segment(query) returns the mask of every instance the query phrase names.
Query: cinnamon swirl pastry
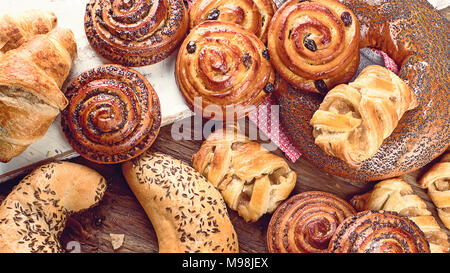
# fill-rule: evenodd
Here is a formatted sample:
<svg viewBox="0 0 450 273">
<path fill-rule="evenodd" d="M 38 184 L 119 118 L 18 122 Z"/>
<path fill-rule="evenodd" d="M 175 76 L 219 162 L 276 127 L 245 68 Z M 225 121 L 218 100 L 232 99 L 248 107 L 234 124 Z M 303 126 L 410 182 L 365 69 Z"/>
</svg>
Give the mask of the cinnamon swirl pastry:
<svg viewBox="0 0 450 273">
<path fill-rule="evenodd" d="M 354 216 L 347 218 L 344 222 L 340 224 L 329 244 L 329 251 L 333 253 L 430 253 L 429 245 L 425 238 L 425 236 L 415 223 L 404 216 L 400 216 L 397 212 L 379 211 L 370 211 L 361 212 Z"/>
<path fill-rule="evenodd" d="M 153 64 L 161 61 L 166 58 L 174 51 L 184 38 L 188 28 L 188 15 L 186 9 L 182 0 L 156 0 L 152 1 L 144 0 L 90 0 L 86 7 L 85 22 L 85 29 L 87 37 L 92 47 L 103 57 L 115 63 L 133 67 Z"/>
<path fill-rule="evenodd" d="M 189 11 L 191 28 L 193 28 L 197 25 L 206 20 L 213 20 L 233 22 L 240 25 L 247 30 L 253 33 L 261 39 L 265 44 L 267 41 L 267 34 L 270 23 L 276 9 L 276 6 L 272 0 L 196 0 Z"/>
<path fill-rule="evenodd" d="M 309 1 L 301 1 L 293 0 L 285 3 L 275 14 L 269 29 L 268 38 L 268 47 L 272 63 L 279 74 L 294 87 L 307 91 L 325 94 L 329 90 L 338 84 L 349 82 L 356 72 L 359 64 L 359 24 L 356 17 L 349 8 L 335 0 Z"/>
<path fill-rule="evenodd" d="M 159 132 L 161 121 L 160 105 L 158 96 L 146 78 L 137 72 L 119 65 L 103 65 L 85 72 L 76 78 L 67 88 L 66 95 L 69 100 L 69 105 L 63 112 L 61 117 L 63 130 L 71 146 L 82 156 L 91 161 L 104 164 L 113 164 L 122 162 L 138 156 L 150 147 Z"/>
<path fill-rule="evenodd" d="M 347 218 L 356 214 L 354 208 L 344 200 L 332 194 L 324 192 L 313 191 L 295 195 L 278 207 L 270 221 L 267 233 L 267 244 L 269 252 L 314 253 L 319 253 L 328 252 L 328 246 L 331 239 L 340 223 Z"/>
<path fill-rule="evenodd" d="M 266 48 L 258 37 L 234 23 L 213 21 L 205 21 L 193 29 L 183 43 L 178 53 L 175 71 L 178 85 L 188 104 L 196 113 L 201 113 L 204 118 L 222 120 L 226 118 L 240 118 L 246 115 L 267 98 L 274 90 L 274 84 L 275 74 L 270 63 Z"/>
</svg>

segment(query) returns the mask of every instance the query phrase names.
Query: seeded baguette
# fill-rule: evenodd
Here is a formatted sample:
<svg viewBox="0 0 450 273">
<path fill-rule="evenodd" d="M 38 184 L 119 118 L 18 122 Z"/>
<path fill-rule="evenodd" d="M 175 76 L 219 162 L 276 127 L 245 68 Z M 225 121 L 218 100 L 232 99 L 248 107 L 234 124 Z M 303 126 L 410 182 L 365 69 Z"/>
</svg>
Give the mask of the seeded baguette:
<svg viewBox="0 0 450 273">
<path fill-rule="evenodd" d="M 44 252 L 48 253 L 63 252 L 59 242 L 59 237 L 65 226 L 67 217 L 71 214 L 90 208 L 99 202 L 103 196 L 106 189 L 106 180 L 94 170 L 78 164 L 67 162 L 56 162 L 39 167 L 23 179 L 11 192 L 0 205 L 0 253 L 27 253 Z"/>
<path fill-rule="evenodd" d="M 239 251 L 237 236 L 228 215 L 227 209 L 221 194 L 200 174 L 187 164 L 170 156 L 156 152 L 148 151 L 141 156 L 122 164 L 123 174 L 131 189 L 149 217 L 158 238 L 159 253 L 204 252 L 209 253 L 214 252 L 235 253 Z"/>
</svg>

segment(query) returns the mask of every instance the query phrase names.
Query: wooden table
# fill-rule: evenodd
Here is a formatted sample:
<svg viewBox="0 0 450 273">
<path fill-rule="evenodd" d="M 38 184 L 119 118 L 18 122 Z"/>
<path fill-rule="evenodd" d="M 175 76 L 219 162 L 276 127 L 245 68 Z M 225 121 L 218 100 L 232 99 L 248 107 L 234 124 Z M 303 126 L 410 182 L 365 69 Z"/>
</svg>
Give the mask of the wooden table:
<svg viewBox="0 0 450 273">
<path fill-rule="evenodd" d="M 89 166 L 102 174 L 108 180 L 108 189 L 102 201 L 98 206 L 80 214 L 72 216 L 61 239 L 63 246 L 67 246 L 68 242 L 75 241 L 81 243 L 81 252 L 113 252 L 110 235 L 112 233 L 125 235 L 124 245 L 115 252 L 157 252 L 158 248 L 156 235 L 146 214 L 132 193 L 123 177 L 119 165 L 99 165 L 79 157 L 70 161 Z M 291 168 L 297 172 L 298 176 L 296 187 L 291 194 L 314 190 L 323 191 L 333 193 L 349 201 L 353 195 L 363 193 L 371 189 L 374 183 L 351 181 L 327 174 L 315 168 L 301 157 L 295 164 L 290 163 Z M 229 210 L 229 214 L 238 236 L 241 252 L 267 252 L 266 243 L 266 231 L 271 215 L 265 215 L 258 221 L 254 223 L 247 223 L 234 211 Z M 152 148 L 190 163 L 191 156 L 200 148 L 202 140 L 188 140 L 174 141 L 171 134 L 172 125 L 161 128 L 160 133 Z M 403 176 L 413 187 L 416 194 L 426 201 L 428 207 L 441 225 L 435 208 L 425 191 L 418 187 L 416 181 L 432 164 L 436 162 L 439 158 L 419 170 Z M 0 202 L 4 199 L 22 177 L 0 184 Z M 441 11 L 446 18 L 450 19 L 450 7 Z M 192 128 L 186 128 L 193 135 L 195 131 L 193 118 L 191 118 Z M 247 129 L 253 126 L 251 122 L 245 121 Z M 283 156 L 282 152 L 277 149 L 276 154 Z M 449 237 L 450 231 L 446 230 Z"/>
</svg>

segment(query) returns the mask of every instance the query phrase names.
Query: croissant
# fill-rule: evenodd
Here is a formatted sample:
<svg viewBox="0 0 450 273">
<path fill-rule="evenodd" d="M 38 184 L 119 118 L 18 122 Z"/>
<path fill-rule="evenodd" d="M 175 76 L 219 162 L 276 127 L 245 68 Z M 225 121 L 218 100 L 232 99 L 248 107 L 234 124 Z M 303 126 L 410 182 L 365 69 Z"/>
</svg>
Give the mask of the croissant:
<svg viewBox="0 0 450 273">
<path fill-rule="evenodd" d="M 297 176 L 295 172 L 291 170 L 285 160 L 271 153 L 258 143 L 250 141 L 248 137 L 227 129 L 216 131 L 210 135 L 192 159 L 193 167 L 206 177 L 214 186 L 220 190 L 226 202 L 231 209 L 236 210 L 247 221 L 257 221 L 263 214 L 273 212 L 281 202 L 287 198 L 295 186 Z"/>
<path fill-rule="evenodd" d="M 28 146 L 39 139 L 44 135 L 59 112 L 66 107 L 68 101 L 60 89 L 70 70 L 76 54 L 76 45 L 72 31 L 65 29 L 57 28 L 47 34 L 37 35 L 19 48 L 9 51 L 0 58 L 0 162 L 7 162 L 24 151 Z"/>
<path fill-rule="evenodd" d="M 0 17 L 0 56 L 10 50 L 17 48 L 24 43 L 33 37 L 38 34 L 45 34 L 52 30 L 57 25 L 57 18 L 54 13 L 40 10 L 28 10 L 21 13 L 15 14 L 14 15 L 6 14 Z"/>
<path fill-rule="evenodd" d="M 411 186 L 401 178 L 394 178 L 377 183 L 372 191 L 362 195 L 354 196 L 350 202 L 358 211 L 373 210 L 393 211 L 407 217 L 414 222 L 424 233 L 426 238 L 430 245 L 431 252 L 438 253 L 448 253 L 449 245 L 447 235 L 440 227 L 431 213 L 427 208 L 426 204 L 419 196 L 415 195 Z"/>
<path fill-rule="evenodd" d="M 439 217 L 447 228 L 450 229 L 450 153 L 447 153 L 441 160 L 441 161 L 435 164 L 419 181 L 419 185 L 423 188 L 428 190 L 428 194 L 437 208 L 438 213 Z"/>
<path fill-rule="evenodd" d="M 387 69 L 380 66 L 372 65 L 366 67 L 353 83 L 339 85 L 330 91 L 325 97 L 319 108 L 314 114 L 310 122 L 314 129 L 313 134 L 315 138 L 315 143 L 328 154 L 339 158 L 354 168 L 358 168 L 362 161 L 372 157 L 380 147 L 385 139 L 391 135 L 405 112 L 417 107 L 418 103 L 415 95 L 402 79 Z"/>
</svg>

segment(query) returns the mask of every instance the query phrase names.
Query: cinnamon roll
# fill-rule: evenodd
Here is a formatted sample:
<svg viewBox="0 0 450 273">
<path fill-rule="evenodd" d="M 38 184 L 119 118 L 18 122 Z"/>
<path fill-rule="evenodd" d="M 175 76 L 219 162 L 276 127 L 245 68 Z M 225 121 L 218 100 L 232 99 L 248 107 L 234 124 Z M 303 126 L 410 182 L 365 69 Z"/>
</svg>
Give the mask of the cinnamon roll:
<svg viewBox="0 0 450 273">
<path fill-rule="evenodd" d="M 138 156 L 151 146 L 159 132 L 161 121 L 160 102 L 156 93 L 146 78 L 134 70 L 118 65 L 103 65 L 82 73 L 67 88 L 66 95 L 70 103 L 62 113 L 61 117 L 63 130 L 71 146 L 82 156 L 91 161 L 104 164 L 113 164 L 122 162 Z"/>
<path fill-rule="evenodd" d="M 191 28 L 192 28 L 204 21 L 208 20 L 229 21 L 240 25 L 247 30 L 253 33 L 261 39 L 265 44 L 267 41 L 267 34 L 270 23 L 276 9 L 275 3 L 271 0 L 196 0 L 193 4 L 189 11 L 190 23 Z"/>
<path fill-rule="evenodd" d="M 90 0 L 86 7 L 85 20 L 85 29 L 87 37 L 92 47 L 103 57 L 115 63 L 133 67 L 153 64 L 161 61 L 166 58 L 174 51 L 184 38 L 188 28 L 188 16 L 183 0 L 156 0 L 152 1 L 144 0 Z"/>
<path fill-rule="evenodd" d="M 335 0 L 309 1 L 300 1 L 294 0 L 285 3 L 275 14 L 269 29 L 268 38 L 268 47 L 272 64 L 280 75 L 294 87 L 307 91 L 325 94 L 329 90 L 338 84 L 349 82 L 356 72 L 359 64 L 359 24 L 356 17 L 349 8 Z"/>
<path fill-rule="evenodd" d="M 267 245 L 269 252 L 312 253 L 319 253 L 328 252 L 328 245 L 338 226 L 342 222 L 347 218 L 356 214 L 354 208 L 344 200 L 332 194 L 324 192 L 312 191 L 295 195 L 278 207 L 270 221 L 267 233 Z"/>
<path fill-rule="evenodd" d="M 405 216 L 400 216 L 397 212 L 379 211 L 380 212 L 368 210 L 348 218 L 339 226 L 329 244 L 329 251 L 333 253 L 429 253 L 430 249 L 423 233 L 416 224 Z"/>
<path fill-rule="evenodd" d="M 212 21 L 205 21 L 193 29 L 183 43 L 178 53 L 175 70 L 177 83 L 189 106 L 197 113 L 201 113 L 204 118 L 220 120 L 224 120 L 227 116 L 231 118 L 240 118 L 246 115 L 267 98 L 274 90 L 274 84 L 275 74 L 270 63 L 266 48 L 260 39 L 235 23 Z"/>
</svg>

